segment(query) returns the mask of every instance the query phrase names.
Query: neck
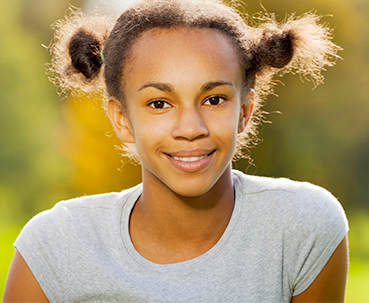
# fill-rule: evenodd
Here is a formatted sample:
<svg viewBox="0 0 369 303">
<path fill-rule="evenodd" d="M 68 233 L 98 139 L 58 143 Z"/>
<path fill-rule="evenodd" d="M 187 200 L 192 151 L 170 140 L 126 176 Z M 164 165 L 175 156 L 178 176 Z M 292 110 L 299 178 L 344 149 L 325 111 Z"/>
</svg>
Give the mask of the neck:
<svg viewBox="0 0 369 303">
<path fill-rule="evenodd" d="M 234 203 L 234 192 L 230 166 L 229 166 L 213 187 L 206 193 L 197 197 L 184 197 L 175 193 L 164 185 L 160 186 L 144 180 L 143 191 L 132 212 L 130 222 L 130 232 L 132 241 L 138 252 L 148 259 L 157 263 L 174 263 L 191 259 L 206 252 L 220 239 L 227 226 L 232 214 Z"/>
</svg>

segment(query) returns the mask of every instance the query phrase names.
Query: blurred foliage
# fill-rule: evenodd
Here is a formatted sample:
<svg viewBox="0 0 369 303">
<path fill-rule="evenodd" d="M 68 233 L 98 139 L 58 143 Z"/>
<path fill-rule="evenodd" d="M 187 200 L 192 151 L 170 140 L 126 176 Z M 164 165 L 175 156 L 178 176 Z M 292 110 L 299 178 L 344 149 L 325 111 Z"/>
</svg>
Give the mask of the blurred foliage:
<svg viewBox="0 0 369 303">
<path fill-rule="evenodd" d="M 24 222 L 42 209 L 49 208 L 58 200 L 84 194 L 89 194 L 121 189 L 132 186 L 140 182 L 140 168 L 129 164 L 123 165 L 121 156 L 115 149 L 114 135 L 111 131 L 108 120 L 98 105 L 90 98 L 83 100 L 73 100 L 66 98 L 61 103 L 54 87 L 49 83 L 43 65 L 50 60 L 48 52 L 42 45 L 48 45 L 52 37 L 51 23 L 63 17 L 68 8 L 67 1 L 16 0 L 0 2 L 0 44 L 8 46 L 0 48 L 0 170 L 0 220 Z M 77 6 L 83 5 L 83 0 L 69 2 Z M 110 131 L 110 136 L 105 135 Z"/>
<path fill-rule="evenodd" d="M 345 49 L 339 53 L 343 60 L 338 60 L 336 66 L 327 70 L 324 74 L 326 78 L 325 83 L 315 89 L 312 83 L 300 81 L 297 76 L 287 75 L 281 79 L 285 85 L 278 85 L 275 90 L 279 97 L 270 96 L 265 109 L 270 112 L 282 111 L 282 115 L 271 114 L 266 117 L 274 123 L 261 126 L 261 135 L 263 142 L 250 152 L 256 166 L 257 174 L 271 176 L 285 176 L 299 180 L 308 180 L 329 189 L 337 196 L 348 212 L 357 209 L 369 209 L 369 121 L 367 117 L 369 113 L 369 72 L 369 37 L 366 33 L 369 29 L 369 0 L 339 0 L 323 1 L 313 0 L 297 1 L 287 0 L 282 3 L 280 1 L 264 0 L 260 2 L 267 11 L 274 12 L 279 20 L 283 20 L 287 13 L 301 14 L 311 10 L 323 15 L 322 22 L 328 22 L 334 29 L 334 42 Z M 249 14 L 261 11 L 259 1 L 247 1 L 247 5 L 242 9 Z M 247 163 L 239 162 L 238 167 L 245 168 Z M 248 172 L 253 173 L 256 167 L 251 167 Z"/>
<path fill-rule="evenodd" d="M 50 27 L 50 25 L 57 20 L 63 18 L 65 14 L 68 9 L 69 5 L 75 7 L 81 7 L 85 4 L 86 0 L 15 0 L 11 0 L 19 3 L 18 10 L 19 8 L 20 16 L 19 23 L 28 31 L 38 35 L 38 38 L 43 40 L 42 43 L 48 45 L 53 36 L 53 32 Z"/>
<path fill-rule="evenodd" d="M 131 187 L 141 182 L 141 169 L 139 165 L 133 165 L 122 157 L 119 147 L 121 144 L 114 132 L 108 118 L 100 105 L 99 101 L 93 98 L 81 97 L 82 98 L 65 100 L 63 107 L 63 116 L 68 126 L 63 135 L 61 146 L 62 153 L 73 165 L 71 183 L 79 193 L 94 194 L 110 191 L 119 191 L 125 188 Z M 122 162 L 122 158 L 127 161 Z"/>
<path fill-rule="evenodd" d="M 369 260 L 365 259 L 355 258 L 356 257 L 350 259 L 349 277 L 347 285 L 346 299 L 346 303 L 369 303 Z"/>
<path fill-rule="evenodd" d="M 47 53 L 41 46 L 38 36 L 22 25 L 21 1 L 0 1 L 0 135 L 0 220 L 22 219 L 27 218 L 41 209 L 50 206 L 53 200 L 61 195 L 65 190 L 63 183 L 66 176 L 65 161 L 55 150 L 54 146 L 58 139 L 57 134 L 61 121 L 58 99 L 54 92 L 54 88 L 48 82 L 44 74 L 43 64 L 47 59 Z"/>
</svg>

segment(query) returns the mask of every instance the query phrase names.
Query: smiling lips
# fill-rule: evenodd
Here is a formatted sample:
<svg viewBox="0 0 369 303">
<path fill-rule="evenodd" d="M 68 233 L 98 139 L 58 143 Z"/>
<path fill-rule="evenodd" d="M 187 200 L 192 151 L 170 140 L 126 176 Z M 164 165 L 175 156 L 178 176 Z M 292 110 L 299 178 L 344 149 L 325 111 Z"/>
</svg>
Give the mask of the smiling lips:
<svg viewBox="0 0 369 303">
<path fill-rule="evenodd" d="M 167 154 L 168 157 L 172 164 L 178 169 L 187 172 L 194 172 L 199 171 L 203 169 L 209 165 L 215 150 L 214 150 L 210 152 L 208 151 L 203 151 L 191 152 L 186 155 L 186 153 L 179 154 L 173 155 Z"/>
<path fill-rule="evenodd" d="M 173 159 L 185 162 L 195 162 L 202 159 L 207 157 L 209 155 L 203 155 L 205 156 L 193 157 L 178 157 L 172 156 Z"/>
</svg>

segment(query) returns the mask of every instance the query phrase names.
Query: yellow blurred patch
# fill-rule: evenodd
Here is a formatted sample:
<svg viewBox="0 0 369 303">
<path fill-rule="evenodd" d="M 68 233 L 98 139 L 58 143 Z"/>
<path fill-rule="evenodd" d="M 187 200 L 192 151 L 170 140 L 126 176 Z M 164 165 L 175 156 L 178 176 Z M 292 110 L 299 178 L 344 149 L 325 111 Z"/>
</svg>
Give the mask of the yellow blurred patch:
<svg viewBox="0 0 369 303">
<path fill-rule="evenodd" d="M 107 116 L 101 107 L 101 100 L 91 97 L 69 98 L 63 101 L 63 116 L 67 126 L 62 135 L 61 141 L 59 145 L 63 154 L 72 164 L 72 176 L 70 181 L 72 188 L 84 194 L 92 194 L 115 191 L 119 191 L 123 189 L 131 187 L 141 182 L 141 166 L 129 163 L 129 159 L 123 156 L 118 148 L 122 144 L 114 132 Z"/>
</svg>

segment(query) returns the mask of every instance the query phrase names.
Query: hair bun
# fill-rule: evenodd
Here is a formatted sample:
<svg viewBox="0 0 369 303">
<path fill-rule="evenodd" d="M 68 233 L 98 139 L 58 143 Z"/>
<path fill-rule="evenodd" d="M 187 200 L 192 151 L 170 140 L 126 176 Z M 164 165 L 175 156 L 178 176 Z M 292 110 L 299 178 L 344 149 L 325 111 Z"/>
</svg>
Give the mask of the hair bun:
<svg viewBox="0 0 369 303">
<path fill-rule="evenodd" d="M 258 46 L 258 50 L 260 58 L 264 65 L 270 66 L 276 68 L 282 68 L 286 66 L 292 59 L 294 54 L 294 43 L 295 37 L 292 31 L 283 31 L 279 29 L 267 28 L 264 29 L 262 37 Z"/>
<path fill-rule="evenodd" d="M 84 29 L 80 29 L 72 36 L 69 42 L 68 48 L 72 64 L 76 71 L 81 73 L 89 80 L 95 78 L 98 74 L 100 70 L 103 63 L 101 56 L 101 43 L 96 37 L 91 34 L 86 32 Z"/>
</svg>

